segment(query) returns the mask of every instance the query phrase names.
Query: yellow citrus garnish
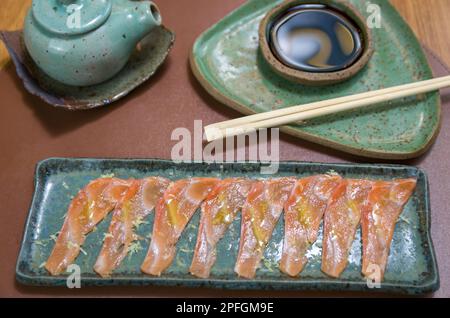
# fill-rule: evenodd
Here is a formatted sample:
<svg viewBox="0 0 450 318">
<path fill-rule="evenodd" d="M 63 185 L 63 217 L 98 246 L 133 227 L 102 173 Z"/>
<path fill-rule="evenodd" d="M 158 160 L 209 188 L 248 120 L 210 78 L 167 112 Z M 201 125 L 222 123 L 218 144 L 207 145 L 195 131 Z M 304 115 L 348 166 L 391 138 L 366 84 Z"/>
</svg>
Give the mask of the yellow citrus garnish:
<svg viewBox="0 0 450 318">
<path fill-rule="evenodd" d="M 356 226 L 359 222 L 359 217 L 357 216 L 361 213 L 360 212 L 356 204 L 353 200 L 348 200 L 346 203 L 347 207 L 351 212 L 352 215 L 350 217 L 352 224 Z"/>
<path fill-rule="evenodd" d="M 130 212 L 132 211 L 131 205 L 131 201 L 125 201 L 122 206 L 121 221 L 125 223 L 128 220 Z"/>
<path fill-rule="evenodd" d="M 303 199 L 296 205 L 296 209 L 298 213 L 298 220 L 302 225 L 306 227 L 310 225 L 311 225 L 312 221 L 310 214 L 311 209 L 310 208 L 308 202 L 305 202 L 307 201 Z"/>
<path fill-rule="evenodd" d="M 254 207 L 250 208 L 250 210 L 252 218 L 251 222 L 252 224 L 252 229 L 256 239 L 259 247 L 263 247 L 265 245 L 266 241 L 266 236 L 263 229 L 260 226 L 266 212 L 268 208 L 268 203 L 263 201 L 259 203 L 259 208 L 257 211 Z"/>
<path fill-rule="evenodd" d="M 355 202 L 351 200 L 348 200 L 346 204 L 349 209 L 354 213 L 358 213 L 358 209 Z"/>
<path fill-rule="evenodd" d="M 179 218 L 178 217 L 178 202 L 174 199 L 169 199 L 166 204 L 168 213 L 169 222 L 173 225 L 177 225 L 178 223 Z"/>
<path fill-rule="evenodd" d="M 217 214 L 215 216 L 213 220 L 213 225 L 226 224 L 230 224 L 232 220 L 232 216 L 229 210 L 225 204 L 223 207 L 221 207 Z"/>
<path fill-rule="evenodd" d="M 232 214 L 230 210 L 229 209 L 227 199 L 223 192 L 218 195 L 217 200 L 218 204 L 220 204 L 220 208 L 213 220 L 213 225 L 226 224 L 230 224 L 232 221 Z"/>
<path fill-rule="evenodd" d="M 80 214 L 79 219 L 87 221 L 89 221 L 90 215 L 91 214 L 90 212 L 92 204 L 92 202 L 88 201 L 84 204 L 81 214 L 80 212 Z"/>
</svg>

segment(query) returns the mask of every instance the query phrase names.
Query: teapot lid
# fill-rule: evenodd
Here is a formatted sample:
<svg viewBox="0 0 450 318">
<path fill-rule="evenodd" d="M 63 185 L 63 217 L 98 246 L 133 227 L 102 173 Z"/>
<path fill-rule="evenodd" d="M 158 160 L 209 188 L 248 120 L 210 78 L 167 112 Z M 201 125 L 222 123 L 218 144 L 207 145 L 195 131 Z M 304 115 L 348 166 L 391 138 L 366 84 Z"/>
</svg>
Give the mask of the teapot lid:
<svg viewBox="0 0 450 318">
<path fill-rule="evenodd" d="M 75 35 L 89 32 L 101 26 L 110 16 L 112 9 L 112 0 L 46 0 L 33 0 L 32 8 L 32 12 L 35 19 L 41 26 L 51 32 L 63 35 Z"/>
</svg>

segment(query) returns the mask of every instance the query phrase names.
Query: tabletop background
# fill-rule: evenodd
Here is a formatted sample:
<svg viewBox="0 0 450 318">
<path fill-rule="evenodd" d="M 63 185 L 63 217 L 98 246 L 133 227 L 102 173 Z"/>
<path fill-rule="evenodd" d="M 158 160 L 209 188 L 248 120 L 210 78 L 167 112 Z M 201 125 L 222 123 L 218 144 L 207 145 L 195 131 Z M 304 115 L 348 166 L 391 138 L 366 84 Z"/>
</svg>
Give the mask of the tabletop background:
<svg viewBox="0 0 450 318">
<path fill-rule="evenodd" d="M 408 22 L 418 37 L 422 42 L 430 47 L 450 66 L 450 19 L 447 18 L 450 11 L 450 0 L 391 0 L 391 2 Z M 14 30 L 22 28 L 23 20 L 29 6 L 32 0 L 0 0 L 0 30 Z M 0 43 L 0 69 L 9 61 L 9 57 L 3 44 L 4 43 Z M 222 2 L 229 2 L 231 7 L 229 5 L 217 4 L 217 0 L 210 3 L 207 7 L 217 7 L 218 10 L 222 6 L 233 8 L 234 1 L 225 0 Z M 158 4 L 171 1 L 164 0 L 154 0 Z M 184 2 L 189 0 L 179 0 Z"/>
<path fill-rule="evenodd" d="M 182 126 L 192 129 L 193 119 L 203 119 L 205 124 L 239 116 L 236 112 L 227 109 L 214 100 L 199 86 L 189 69 L 187 58 L 192 44 L 199 34 L 245 1 L 241 0 L 155 0 L 161 10 L 165 25 L 174 30 L 177 35 L 176 44 L 168 59 L 153 79 L 119 102 L 107 107 L 87 112 L 72 113 L 52 108 L 26 93 L 16 75 L 2 43 L 0 46 L 0 76 L 0 182 L 2 189 L 0 193 L 0 288 L 0 297 L 23 296 L 184 296 L 244 296 L 359 295 L 351 293 L 328 294 L 322 293 L 226 291 L 218 290 L 150 287 L 142 288 L 83 288 L 79 290 L 27 287 L 15 283 L 14 269 L 25 222 L 32 196 L 34 168 L 37 162 L 48 157 L 99 157 L 170 158 L 170 132 L 176 127 Z M 450 296 L 450 253 L 446 241 L 450 220 L 446 210 L 450 205 L 449 192 L 450 165 L 448 158 L 450 151 L 450 133 L 446 128 L 450 122 L 450 112 L 443 108 L 443 129 L 433 149 L 427 155 L 407 163 L 420 166 L 428 172 L 431 181 L 433 220 L 433 237 L 440 262 L 441 288 L 434 296 Z M 391 0 L 409 23 L 421 41 L 430 48 L 446 63 L 450 66 L 450 19 L 446 16 L 450 10 L 450 0 Z M 336 152 L 282 135 L 280 149 L 281 159 L 292 160 L 342 162 L 367 162 L 367 160 Z M 0 29 L 14 30 L 22 27 L 23 17 L 32 0 L 0 0 Z M 443 104 L 449 104 L 450 95 L 447 90 L 443 97 Z M 444 68 L 435 63 L 444 72 Z"/>
</svg>

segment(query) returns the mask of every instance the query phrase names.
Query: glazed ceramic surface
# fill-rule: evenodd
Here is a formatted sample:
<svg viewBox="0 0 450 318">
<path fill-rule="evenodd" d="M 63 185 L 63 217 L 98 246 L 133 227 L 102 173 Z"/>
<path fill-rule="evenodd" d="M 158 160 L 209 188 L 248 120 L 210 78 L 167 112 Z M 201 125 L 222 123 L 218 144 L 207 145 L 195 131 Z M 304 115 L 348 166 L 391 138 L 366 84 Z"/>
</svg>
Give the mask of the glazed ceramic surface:
<svg viewBox="0 0 450 318">
<path fill-rule="evenodd" d="M 366 18 L 361 15 L 358 10 L 347 2 L 332 0 L 315 0 L 313 5 L 304 0 L 288 0 L 270 10 L 260 23 L 258 35 L 261 54 L 272 70 L 288 80 L 311 86 L 320 86 L 343 82 L 352 77 L 365 67 L 373 53 L 372 33 L 366 22 Z M 348 55 L 342 51 L 342 44 L 353 46 L 352 54 Z M 306 65 L 295 65 L 296 61 L 294 56 L 306 58 Z M 329 65 L 329 61 L 336 61 L 337 56 L 347 61 L 339 65 Z M 325 61 L 320 61 L 323 57 L 327 56 L 325 52 L 328 47 L 331 49 L 329 59 Z M 307 60 L 317 62 L 316 69 L 322 69 L 316 72 Z M 329 18 L 320 20 L 320 10 Z M 278 36 L 285 39 L 278 43 Z M 288 38 L 293 42 L 287 47 Z M 323 49 L 316 52 L 317 45 Z M 293 36 L 299 29 L 301 33 Z M 298 49 L 285 49 L 298 47 Z M 309 55 L 313 52 L 319 54 Z M 338 24 L 341 28 L 335 28 Z M 292 28 L 290 32 L 286 30 Z M 341 35 L 337 36 L 341 30 Z"/>
<path fill-rule="evenodd" d="M 215 97 L 225 104 L 245 114 L 255 113 L 378 89 L 430 78 L 432 74 L 421 47 L 411 30 L 387 0 L 375 0 L 370 2 L 381 7 L 381 29 L 372 28 L 374 53 L 367 66 L 351 79 L 343 83 L 320 87 L 308 87 L 287 80 L 276 74 L 266 62 L 259 49 L 258 29 L 260 22 L 269 11 L 282 1 L 262 0 L 250 0 L 200 36 L 194 45 L 191 57 L 191 64 L 195 75 L 206 89 Z M 301 125 L 290 125 L 282 128 L 285 132 L 313 142 L 362 156 L 389 159 L 405 159 L 419 156 L 425 152 L 433 142 L 439 131 L 440 119 L 440 102 L 438 93 L 431 93 L 377 105 L 372 108 L 332 115 L 309 121 Z M 351 0 L 349 3 L 359 10 L 362 15 L 369 17 L 365 1 Z"/>
<path fill-rule="evenodd" d="M 156 28 L 145 38 L 140 42 L 140 49 L 135 51 L 123 69 L 110 80 L 95 86 L 75 88 L 61 83 L 51 78 L 39 69 L 29 56 L 21 43 L 22 32 L 18 31 L 10 32 L 0 32 L 0 38 L 4 41 L 13 61 L 18 75 L 22 80 L 27 91 L 32 94 L 37 96 L 52 106 L 73 110 L 84 110 L 107 105 L 122 98 L 149 79 L 165 61 L 175 40 L 175 34 L 163 26 Z"/>
<path fill-rule="evenodd" d="M 140 267 L 148 248 L 154 216 L 153 212 L 138 231 L 143 238 L 136 253 L 128 256 L 109 279 L 102 279 L 94 273 L 92 268 L 102 245 L 103 236 L 109 225 L 111 215 L 99 224 L 96 231 L 89 235 L 83 247 L 87 255 L 80 254 L 76 261 L 81 269 L 81 283 L 85 285 L 170 285 L 194 287 L 199 286 L 233 289 L 349 290 L 371 291 L 361 275 L 361 236 L 359 230 L 352 247 L 347 268 L 340 279 L 331 279 L 321 272 L 321 255 L 322 229 L 317 241 L 308 252 L 308 263 L 300 278 L 289 278 L 278 270 L 284 230 L 284 222 L 282 216 L 265 251 L 263 262 L 254 280 L 238 279 L 233 270 L 239 246 L 240 228 L 240 216 L 236 219 L 218 245 L 217 260 L 209 279 L 194 278 L 188 272 L 195 245 L 199 222 L 199 211 L 197 211 L 183 233 L 177 245 L 176 257 L 171 267 L 160 277 L 147 276 L 141 273 Z M 17 264 L 16 275 L 18 282 L 29 285 L 47 285 L 66 286 L 66 276 L 52 277 L 42 267 L 53 247 L 52 235 L 59 231 L 64 221 L 65 214 L 72 197 L 90 181 L 103 175 L 112 175 L 122 178 L 142 178 L 146 176 L 162 176 L 174 180 L 197 176 L 226 178 L 233 177 L 260 178 L 261 165 L 257 163 L 227 163 L 223 164 L 189 163 L 176 164 L 170 161 L 158 160 L 70 159 L 52 158 L 40 162 L 37 166 L 35 181 L 35 191 Z M 437 290 L 439 286 L 439 276 L 430 233 L 430 218 L 428 185 L 425 173 L 413 167 L 388 165 L 356 165 L 286 162 L 280 164 L 279 172 L 272 177 L 289 176 L 301 177 L 334 171 L 345 177 L 374 179 L 417 178 L 418 184 L 415 192 L 404 210 L 395 230 L 384 283 L 376 291 L 421 294 Z"/>
<path fill-rule="evenodd" d="M 136 45 L 140 41 L 154 28 L 161 24 L 161 17 L 155 5 L 149 1 L 111 0 L 100 0 L 96 1 L 84 0 L 34 0 L 32 6 L 27 15 L 24 26 L 24 42 L 30 55 L 39 68 L 52 78 L 67 85 L 78 86 L 89 86 L 98 84 L 108 80 L 120 71 L 128 61 Z"/>
</svg>

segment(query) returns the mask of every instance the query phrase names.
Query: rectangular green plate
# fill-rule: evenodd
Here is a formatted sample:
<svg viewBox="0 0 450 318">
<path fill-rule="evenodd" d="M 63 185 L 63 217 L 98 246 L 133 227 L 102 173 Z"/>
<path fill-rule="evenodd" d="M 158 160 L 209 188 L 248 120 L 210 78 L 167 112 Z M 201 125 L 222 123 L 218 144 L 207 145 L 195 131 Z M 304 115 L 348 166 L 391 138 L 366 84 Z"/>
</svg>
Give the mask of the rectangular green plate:
<svg viewBox="0 0 450 318">
<path fill-rule="evenodd" d="M 371 28 L 373 37 L 374 53 L 367 66 L 351 79 L 338 84 L 323 86 L 305 86 L 285 79 L 275 73 L 260 52 L 258 30 L 260 22 L 266 14 L 283 0 L 249 0 L 198 37 L 191 51 L 191 64 L 193 72 L 198 80 L 209 93 L 225 105 L 245 114 L 259 113 L 369 91 L 432 78 L 432 72 L 420 44 L 412 31 L 388 0 L 373 0 L 369 1 L 353 0 L 344 1 L 352 5 L 365 17 L 369 20 L 373 18 L 373 12 L 368 8 L 379 8 L 381 16 L 381 28 Z M 280 128 L 285 132 L 300 138 L 329 147 L 361 156 L 388 159 L 406 159 L 420 156 L 432 145 L 439 131 L 441 114 L 439 94 L 435 92 L 429 94 L 401 99 L 376 105 L 372 107 L 330 115 L 310 120 L 302 124 L 289 125 Z"/>
<path fill-rule="evenodd" d="M 234 221 L 225 236 L 218 244 L 217 262 L 213 268 L 210 279 L 196 279 L 188 271 L 195 244 L 200 214 L 196 212 L 177 245 L 177 253 L 173 265 L 160 277 L 147 276 L 141 273 L 140 265 L 145 256 L 153 223 L 153 213 L 138 230 L 139 234 L 146 239 L 140 242 L 142 249 L 125 259 L 110 279 L 99 278 L 92 269 L 102 243 L 103 236 L 109 225 L 111 215 L 98 225 L 97 230 L 89 235 L 83 248 L 88 255 L 80 254 L 75 263 L 81 267 L 81 285 L 165 285 L 193 287 L 198 286 L 233 289 L 324 290 L 371 291 L 361 275 L 361 237 L 359 231 L 352 247 L 347 268 L 340 279 L 332 279 L 320 272 L 322 232 L 308 254 L 309 261 L 300 278 L 293 279 L 282 274 L 277 268 L 282 246 L 284 223 L 282 216 L 265 251 L 264 260 L 254 280 L 239 279 L 233 272 L 234 264 L 238 251 L 240 231 L 240 218 Z M 51 158 L 38 163 L 35 178 L 35 191 L 16 268 L 16 277 L 19 282 L 28 285 L 66 286 L 66 276 L 51 277 L 42 266 L 53 248 L 53 242 L 49 237 L 61 229 L 67 208 L 73 196 L 92 179 L 109 174 L 122 178 L 140 178 L 153 175 L 163 176 L 173 180 L 198 176 L 226 178 L 235 177 L 260 178 L 260 163 L 185 163 L 177 164 L 170 161 L 151 159 L 87 159 Z M 432 292 L 439 288 L 439 276 L 430 233 L 430 216 L 428 184 L 426 174 L 417 168 L 405 166 L 387 165 L 325 164 L 318 163 L 282 162 L 275 177 L 286 176 L 302 177 L 334 171 L 345 177 L 375 179 L 386 179 L 414 177 L 418 179 L 418 186 L 412 198 L 407 205 L 395 230 L 385 280 L 377 291 L 416 294 Z"/>
</svg>

